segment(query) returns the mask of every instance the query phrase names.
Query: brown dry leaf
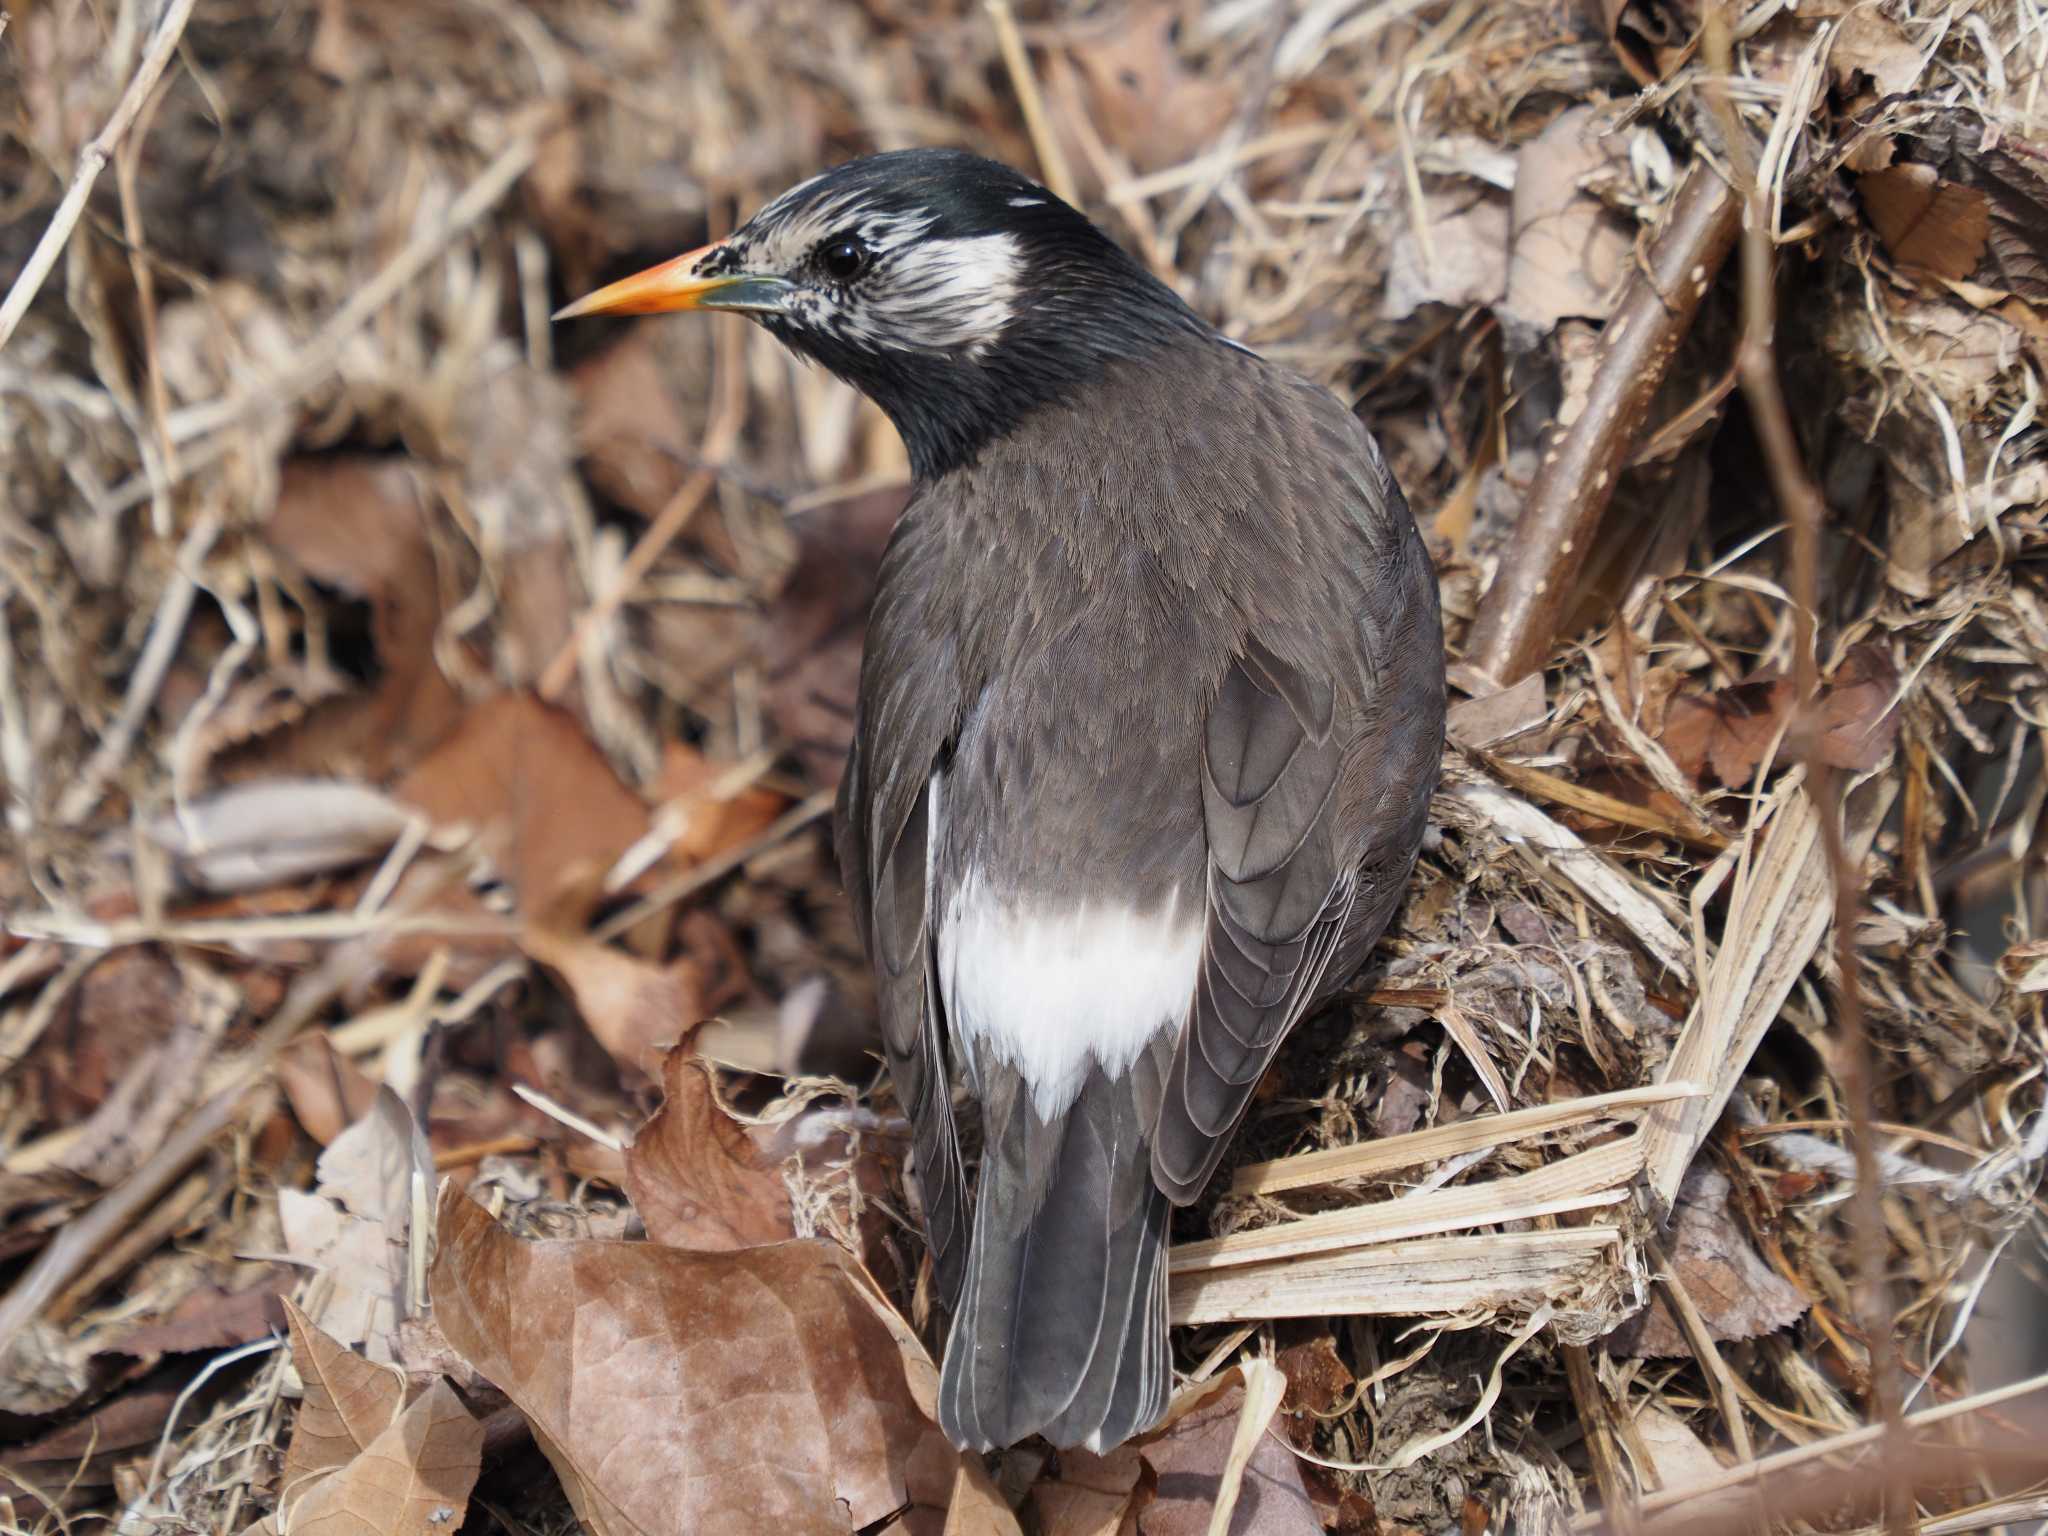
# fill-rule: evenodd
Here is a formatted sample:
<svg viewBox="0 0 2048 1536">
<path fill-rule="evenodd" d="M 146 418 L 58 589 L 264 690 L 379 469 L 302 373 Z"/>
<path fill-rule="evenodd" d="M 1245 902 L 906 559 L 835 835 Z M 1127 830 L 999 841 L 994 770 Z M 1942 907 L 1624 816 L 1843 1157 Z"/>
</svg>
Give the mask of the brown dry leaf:
<svg viewBox="0 0 2048 1536">
<path fill-rule="evenodd" d="M 1684 1421 L 1663 1408 L 1651 1403 L 1634 1416 L 1635 1440 L 1643 1447 L 1653 1465 L 1648 1469 L 1661 1489 L 1683 1488 L 1719 1478 L 1728 1468 Z M 1705 1496 L 1687 1506 L 1687 1514 L 1700 1517 L 1725 1516 L 1745 1510 L 1754 1496 L 1750 1489 L 1736 1488 Z"/>
<path fill-rule="evenodd" d="M 423 1191 L 432 1189 L 432 1161 L 404 1106 L 388 1088 L 380 1088 L 371 1108 L 328 1147 L 317 1163 L 318 1193 L 287 1189 L 278 1191 L 280 1221 L 288 1253 L 299 1262 L 328 1276 L 329 1283 L 310 1315 L 316 1324 L 348 1346 L 362 1345 L 373 1361 L 393 1360 L 396 1332 L 407 1312 L 408 1274 L 414 1212 L 424 1208 Z"/>
<path fill-rule="evenodd" d="M 454 727 L 462 712 L 461 698 L 435 662 L 435 638 L 443 615 L 437 567 L 418 486 L 425 471 L 391 459 L 299 459 L 286 464 L 266 534 L 273 551 L 300 574 L 368 603 L 379 675 L 371 694 L 345 697 L 317 707 L 285 735 L 254 747 L 267 772 L 322 772 L 379 783 L 414 764 Z"/>
<path fill-rule="evenodd" d="M 1856 72 L 1869 76 L 1882 96 L 1896 95 L 1911 88 L 1919 78 L 1924 64 L 1923 55 L 1901 26 L 1873 5 L 1856 5 L 1839 20 L 1828 53 L 1828 62 L 1838 87 L 1848 88 Z"/>
<path fill-rule="evenodd" d="M 1975 188 L 1943 180 L 1932 166 L 1906 163 L 1858 176 L 1857 187 L 1867 214 L 1892 258 L 1903 266 L 1918 267 L 1947 279 L 1967 279 L 1983 257 L 1990 235 L 1990 205 L 1984 193 Z"/>
<path fill-rule="evenodd" d="M 836 1535 L 883 1520 L 908 1504 L 910 1458 L 935 1432 L 913 1399 L 900 1347 L 863 1292 L 868 1283 L 842 1249 L 807 1240 L 727 1253 L 690 1253 L 653 1244 L 589 1240 L 520 1241 L 451 1185 L 443 1194 L 432 1288 L 436 1319 L 450 1343 L 524 1412 L 583 1523 L 599 1536 L 644 1536 L 660 1530 L 773 1530 L 780 1536 Z"/>
<path fill-rule="evenodd" d="M 1795 698 L 1794 684 L 1783 678 L 1756 678 L 1702 696 L 1676 695 L 1669 700 L 1661 741 L 1679 767 L 1698 783 L 1712 777 L 1730 788 L 1747 784 L 1781 735 Z M 1900 721 L 1893 703 L 1899 677 L 1888 655 L 1878 645 L 1853 646 L 1821 690 L 1822 759 L 1832 766 L 1858 772 L 1868 771 L 1884 759 L 1896 741 Z"/>
<path fill-rule="evenodd" d="M 119 1080 L 53 1161 L 54 1168 L 103 1187 L 112 1187 L 150 1156 L 199 1097 L 227 1016 L 224 1010 L 181 983 L 164 1001 L 162 1010 L 135 1021 L 156 1037 L 154 1042 L 118 1059 L 125 1068 Z"/>
<path fill-rule="evenodd" d="M 1593 106 L 1579 106 L 1562 113 L 1519 151 L 1511 217 L 1511 250 L 1502 316 L 1544 335 L 1568 317 L 1604 318 L 1609 313 L 1632 256 L 1632 235 L 1626 224 L 1583 187 L 1590 177 L 1611 171 L 1626 152 L 1616 136 L 1603 131 L 1605 117 Z"/>
<path fill-rule="evenodd" d="M 1893 706 L 1900 679 L 1890 656 L 1877 644 L 1852 646 L 1822 690 L 1823 758 L 1832 766 L 1861 773 L 1876 767 L 1892 750 L 1899 731 L 1899 714 Z"/>
<path fill-rule="evenodd" d="M 684 1042 L 669 1050 L 660 1066 L 665 1102 L 637 1133 L 625 1159 L 625 1189 L 655 1242 L 678 1248 L 717 1252 L 785 1241 L 794 1235 L 789 1194 L 777 1159 L 765 1154 L 717 1102 L 710 1069 Z"/>
<path fill-rule="evenodd" d="M 1082 1450 L 1062 1451 L 1058 1477 L 1041 1481 L 1030 1490 L 1029 1503 L 1035 1514 L 1035 1529 L 1045 1536 L 1128 1536 L 1137 1529 L 1138 1512 L 1152 1496 L 1156 1480 L 1138 1449 L 1126 1444 L 1101 1457 Z"/>
<path fill-rule="evenodd" d="M 474 827 L 530 914 L 559 897 L 566 879 L 594 867 L 607 868 L 646 830 L 648 814 L 643 802 L 619 778 L 571 714 L 545 705 L 529 693 L 500 694 L 473 709 L 453 736 L 399 783 L 394 793 L 441 825 L 461 823 Z"/>
<path fill-rule="evenodd" d="M 1507 293 L 1510 213 L 1507 200 L 1489 189 L 1457 196 L 1437 192 L 1426 199 L 1425 208 L 1433 259 L 1425 254 L 1412 218 L 1401 222 L 1392 239 L 1381 309 L 1383 320 L 1404 321 L 1427 303 L 1457 307 L 1498 304 Z"/>
<path fill-rule="evenodd" d="M 1679 0 L 1600 0 L 1600 12 L 1610 41 L 1623 65 L 1641 86 L 1656 84 L 1684 55 L 1685 46 L 1698 28 L 1698 9 Z"/>
<path fill-rule="evenodd" d="M 569 379 L 578 401 L 577 442 L 592 481 L 611 499 L 649 519 L 658 514 L 688 474 L 687 461 L 695 450 L 681 410 L 662 370 L 652 330 L 639 326 L 616 344 L 579 365 Z"/>
<path fill-rule="evenodd" d="M 766 829 L 787 806 L 787 798 L 757 784 L 720 799 L 716 788 L 727 770 L 684 742 L 670 742 L 664 745 L 661 769 L 647 789 L 647 798 L 673 815 L 679 823 L 671 847 L 672 855 L 693 865 L 739 847 Z"/>
<path fill-rule="evenodd" d="M 184 1353 L 210 1352 L 236 1347 L 270 1335 L 283 1322 L 282 1291 L 296 1280 L 279 1265 L 273 1272 L 240 1290 L 228 1291 L 214 1285 L 205 1285 L 183 1298 L 168 1314 L 155 1317 L 100 1348 L 139 1360 Z"/>
<path fill-rule="evenodd" d="M 436 1379 L 417 1399 L 376 1426 L 378 1432 L 358 1449 L 351 1446 L 357 1423 L 348 1423 L 349 1437 L 321 1445 L 318 1455 L 346 1453 L 346 1459 L 326 1469 L 302 1467 L 299 1479 L 291 1476 L 292 1455 L 288 1455 L 279 1513 L 272 1526 L 296 1536 L 441 1536 L 460 1529 L 466 1517 L 469 1498 L 481 1469 L 485 1427 L 466 1411 L 447 1381 Z M 290 1450 L 296 1455 L 303 1419 Z M 396 1372 L 381 1372 L 402 1385 Z"/>
<path fill-rule="evenodd" d="M 1149 0 L 1114 14 L 1115 26 L 1105 34 L 1092 33 L 1070 51 L 1087 90 L 1088 120 L 1109 147 L 1122 153 L 1136 172 L 1143 173 L 1179 165 L 1210 146 L 1238 106 L 1238 93 L 1229 81 L 1205 78 L 1190 71 L 1179 56 L 1174 39 L 1182 9 L 1168 0 Z M 1074 156 L 1076 163 L 1087 164 L 1085 156 Z"/>
<path fill-rule="evenodd" d="M 688 954 L 664 965 L 642 959 L 596 939 L 577 928 L 539 920 L 526 928 L 520 943 L 528 955 L 557 974 L 574 999 L 578 1013 L 591 1034 L 619 1066 L 656 1076 L 664 1052 L 707 1016 L 710 1007 L 703 965 Z"/>
<path fill-rule="evenodd" d="M 1200 1389 L 1188 1389 L 1172 1406 L 1162 1427 L 1140 1441 L 1143 1457 L 1157 1477 L 1157 1497 L 1139 1514 L 1138 1536 L 1208 1536 L 1211 1517 L 1238 1434 L 1246 1390 L 1242 1373 L 1234 1368 Z M 1272 1435 L 1261 1434 L 1245 1468 L 1228 1529 L 1230 1536 L 1319 1536 L 1323 1526 L 1300 1476 L 1297 1458 Z"/>
<path fill-rule="evenodd" d="M 1759 1255 L 1728 1206 L 1730 1187 L 1726 1176 L 1703 1164 L 1688 1172 L 1675 1202 L 1667 1250 L 1676 1276 L 1717 1342 L 1749 1340 L 1790 1325 L 1807 1311 L 1808 1299 Z M 1640 1358 L 1691 1357 L 1693 1353 L 1661 1288 L 1648 1306 L 1606 1337 L 1606 1347 L 1615 1353 Z"/>
<path fill-rule="evenodd" d="M 340 1344 L 313 1324 L 303 1311 L 287 1298 L 284 1303 L 290 1334 L 293 1362 L 305 1390 L 284 1464 L 283 1485 L 291 1497 L 310 1484 L 311 1479 L 348 1465 L 388 1427 L 404 1408 L 408 1385 L 402 1372 L 376 1364 Z"/>
<path fill-rule="evenodd" d="M 324 1147 L 331 1145 L 345 1129 L 368 1113 L 375 1099 L 378 1085 L 336 1052 L 326 1034 L 316 1032 L 296 1038 L 277 1058 L 277 1076 L 294 1114 L 308 1135 Z"/>
<path fill-rule="evenodd" d="M 2031 941 L 2014 945 L 2003 953 L 1997 962 L 1997 971 L 2004 984 L 2021 994 L 2048 992 L 2048 941 Z"/>
<path fill-rule="evenodd" d="M 16 1520 L 34 1519 L 45 1506 L 24 1491 L 30 1488 L 65 1491 L 71 1496 L 63 1501 L 75 1509 L 77 1496 L 113 1486 L 118 1465 L 148 1452 L 156 1445 L 182 1388 L 176 1384 L 121 1393 L 93 1408 L 90 1413 L 25 1444 L 9 1445 L 5 1459 L 6 1481 Z M 10 1412 L 19 1405 L 9 1400 Z"/>
<path fill-rule="evenodd" d="M 955 1453 L 953 1483 L 946 1503 L 943 1523 L 938 1529 L 942 1536 L 1021 1536 L 1021 1526 L 978 1457 Z"/>
<path fill-rule="evenodd" d="M 1731 685 L 1706 695 L 1675 695 L 1669 702 L 1661 742 L 1677 765 L 1697 782 L 1705 782 L 1709 776 L 1727 786 L 1746 785 L 1781 729 L 1795 690 L 1789 680 L 1779 678 Z"/>
</svg>

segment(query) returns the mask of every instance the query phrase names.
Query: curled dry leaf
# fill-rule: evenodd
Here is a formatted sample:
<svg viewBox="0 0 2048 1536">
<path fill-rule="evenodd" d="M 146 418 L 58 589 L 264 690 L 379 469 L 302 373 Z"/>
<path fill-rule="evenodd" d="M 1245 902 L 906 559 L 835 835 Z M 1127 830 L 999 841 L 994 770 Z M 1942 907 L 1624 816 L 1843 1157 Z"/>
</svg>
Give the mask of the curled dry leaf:
<svg viewBox="0 0 2048 1536">
<path fill-rule="evenodd" d="M 1922 53 L 1904 29 L 1875 5 L 1855 5 L 1838 22 L 1828 52 L 1828 63 L 1838 85 L 1848 86 L 1856 73 L 1868 76 L 1883 97 L 1909 90 L 1918 79 L 1926 63 Z"/>
<path fill-rule="evenodd" d="M 739 1249 L 783 1241 L 794 1235 L 789 1194 L 777 1158 L 756 1145 L 745 1128 L 727 1115 L 717 1101 L 710 1068 L 684 1042 L 669 1050 L 660 1065 L 665 1101 L 636 1136 L 625 1158 L 625 1189 L 654 1241 L 677 1248 L 711 1251 Z"/>
<path fill-rule="evenodd" d="M 718 959 L 705 959 L 699 947 L 666 964 L 648 961 L 592 937 L 577 924 L 561 922 L 554 915 L 529 925 L 520 941 L 527 954 L 556 973 L 571 994 L 585 1026 L 620 1067 L 657 1076 L 664 1052 L 708 1015 L 721 993 L 717 986 Z"/>
<path fill-rule="evenodd" d="M 413 815 L 404 806 L 366 785 L 336 779 L 280 778 L 234 785 L 175 810 L 163 812 L 145 824 L 145 834 L 169 856 L 172 875 L 188 890 L 213 893 L 245 892 L 337 870 L 380 856 L 406 828 Z"/>
<path fill-rule="evenodd" d="M 2048 941 L 2031 941 L 2014 945 L 1999 958 L 1996 969 L 2002 981 L 2020 994 L 2048 992 Z"/>
<path fill-rule="evenodd" d="M 1921 268 L 1943 278 L 1958 280 L 1969 277 L 1982 259 L 1991 235 L 1990 204 L 1982 190 L 1942 179 L 1933 166 L 1906 163 L 1867 173 L 1857 178 L 1857 188 L 1867 215 L 1892 258 L 1901 265 Z"/>
<path fill-rule="evenodd" d="M 451 1345 L 525 1413 L 583 1523 L 598 1536 L 650 1536 L 654 1532 L 765 1530 L 784 1536 L 838 1535 L 879 1522 L 908 1505 L 912 1455 L 936 1432 L 914 1400 L 897 1336 L 879 1317 L 865 1277 L 841 1249 L 815 1240 L 725 1253 L 689 1253 L 652 1244 L 593 1240 L 520 1241 L 452 1185 L 443 1192 L 432 1287 L 436 1319 Z"/>
<path fill-rule="evenodd" d="M 378 1085 L 334 1049 L 326 1034 L 314 1031 L 295 1040 L 277 1057 L 277 1076 L 293 1112 L 305 1132 L 324 1147 L 330 1146 L 347 1128 L 368 1113 L 376 1097 Z"/>
<path fill-rule="evenodd" d="M 1698 7 L 1683 0 L 1600 0 L 1599 8 L 1610 41 L 1624 66 L 1640 85 L 1654 85 L 1684 56 L 1686 45 L 1698 30 Z"/>
<path fill-rule="evenodd" d="M 1754 1338 L 1790 1325 L 1806 1312 L 1809 1300 L 1760 1256 L 1729 1207 L 1730 1182 L 1721 1173 L 1702 1164 L 1688 1173 L 1675 1203 L 1668 1248 L 1674 1274 L 1717 1341 L 1730 1342 Z M 1691 1357 L 1693 1352 L 1661 1288 L 1647 1307 L 1608 1336 L 1607 1347 L 1615 1353 L 1636 1357 Z"/>
<path fill-rule="evenodd" d="M 406 1315 L 416 1245 L 431 1241 L 415 1224 L 424 1226 L 425 1192 L 432 1189 L 432 1160 L 405 1107 L 388 1088 L 380 1088 L 371 1108 L 328 1147 L 317 1163 L 318 1192 L 279 1190 L 279 1214 L 287 1250 L 300 1263 L 328 1277 L 312 1315 L 314 1322 L 349 1346 L 361 1344 L 374 1361 L 393 1360 L 397 1330 Z"/>
</svg>

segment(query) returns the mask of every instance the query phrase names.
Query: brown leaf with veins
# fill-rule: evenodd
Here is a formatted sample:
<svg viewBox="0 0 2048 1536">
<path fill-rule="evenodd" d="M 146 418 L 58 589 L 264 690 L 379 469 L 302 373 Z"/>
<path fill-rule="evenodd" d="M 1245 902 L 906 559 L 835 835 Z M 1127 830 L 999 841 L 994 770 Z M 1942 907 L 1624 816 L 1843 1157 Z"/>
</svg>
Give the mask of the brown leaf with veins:
<svg viewBox="0 0 2048 1536">
<path fill-rule="evenodd" d="M 906 1507 L 911 1457 L 936 1431 L 912 1397 L 903 1349 L 877 1313 L 866 1279 L 843 1251 L 823 1241 L 800 1241 L 727 1253 L 694 1253 L 638 1242 L 516 1239 L 452 1185 L 443 1192 L 432 1290 L 436 1319 L 450 1343 L 523 1411 L 584 1524 L 599 1536 L 644 1536 L 655 1531 L 773 1531 L 778 1536 L 836 1536 L 877 1522 Z"/>
<path fill-rule="evenodd" d="M 661 1065 L 665 1102 L 638 1132 L 625 1157 L 625 1190 L 654 1241 L 674 1248 L 723 1252 L 784 1241 L 794 1236 L 788 1188 L 780 1172 L 780 1160 L 764 1153 L 717 1102 L 710 1069 L 686 1041 L 669 1050 Z"/>
<path fill-rule="evenodd" d="M 1788 678 L 1758 677 L 1703 695 L 1675 695 L 1669 700 L 1660 741 L 1677 765 L 1698 783 L 1711 777 L 1729 788 L 1747 784 L 1776 742 L 1780 758 L 1798 748 L 1779 739 L 1795 701 L 1795 686 Z M 1899 729 L 1898 713 L 1892 706 L 1898 683 L 1897 670 L 1881 646 L 1853 646 L 1820 691 L 1821 758 L 1831 766 L 1861 773 L 1875 767 L 1892 750 Z"/>
<path fill-rule="evenodd" d="M 1687 1174 L 1675 1203 L 1668 1243 L 1669 1257 L 1678 1280 L 1717 1341 L 1731 1342 L 1751 1339 L 1790 1325 L 1806 1312 L 1809 1300 L 1760 1256 L 1729 1206 L 1730 1185 L 1724 1174 L 1702 1164 Z M 1649 1305 L 1607 1336 L 1606 1347 L 1619 1356 L 1690 1359 L 1693 1352 L 1661 1288 Z"/>
<path fill-rule="evenodd" d="M 1868 217 L 1893 259 L 1901 265 L 1921 268 L 1944 278 L 1959 280 L 1969 277 L 1984 255 L 1991 231 L 1990 204 L 1982 190 L 1942 179 L 1932 166 L 1907 162 L 1865 174 L 1857 178 L 1857 189 Z"/>
<path fill-rule="evenodd" d="M 265 1523 L 298 1536 L 435 1536 L 460 1529 L 481 1464 L 484 1431 L 444 1380 L 437 1380 L 408 1405 L 408 1384 L 403 1372 L 374 1364 L 321 1332 L 297 1307 L 287 1302 L 294 1362 L 306 1390 L 285 1461 L 278 1519 Z"/>
<path fill-rule="evenodd" d="M 320 1330 L 288 1297 L 284 1301 L 294 1363 L 305 1390 L 285 1460 L 283 1477 L 288 1496 L 314 1477 L 342 1468 L 363 1451 L 403 1411 L 407 1383 L 402 1373 L 369 1361 Z"/>
</svg>

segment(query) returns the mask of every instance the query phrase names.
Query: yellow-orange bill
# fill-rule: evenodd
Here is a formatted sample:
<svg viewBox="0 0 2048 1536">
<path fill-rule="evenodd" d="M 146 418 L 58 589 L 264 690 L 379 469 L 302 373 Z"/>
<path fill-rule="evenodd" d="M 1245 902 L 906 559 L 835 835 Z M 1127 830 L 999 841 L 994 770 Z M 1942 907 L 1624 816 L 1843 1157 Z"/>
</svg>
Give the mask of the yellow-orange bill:
<svg viewBox="0 0 2048 1536">
<path fill-rule="evenodd" d="M 732 283 L 730 275 L 703 279 L 694 275 L 692 269 L 712 247 L 707 245 L 605 286 L 557 311 L 553 318 L 557 320 L 590 315 L 634 315 L 660 313 L 700 308 L 706 296 Z"/>
</svg>

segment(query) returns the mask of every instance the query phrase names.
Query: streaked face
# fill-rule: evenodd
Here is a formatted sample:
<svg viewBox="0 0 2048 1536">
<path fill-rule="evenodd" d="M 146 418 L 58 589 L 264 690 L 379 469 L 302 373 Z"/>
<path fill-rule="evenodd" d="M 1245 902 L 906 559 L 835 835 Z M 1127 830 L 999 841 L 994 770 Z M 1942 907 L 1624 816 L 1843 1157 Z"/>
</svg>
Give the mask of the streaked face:
<svg viewBox="0 0 2048 1536">
<path fill-rule="evenodd" d="M 557 317 L 722 308 L 747 313 L 789 347 L 825 366 L 879 403 L 900 428 L 919 478 L 940 474 L 1107 367 L 1147 355 L 1176 339 L 1207 331 L 1185 306 L 1078 213 L 1036 183 L 1007 167 L 958 150 L 911 150 L 875 155 L 837 167 L 773 199 L 729 238 L 620 281 L 569 306 Z"/>
<path fill-rule="evenodd" d="M 845 351 L 927 355 L 948 360 L 977 360 L 999 344 L 1019 312 L 1027 265 L 1024 229 L 1030 212 L 1058 206 L 1048 193 L 1001 167 L 1002 186 L 977 188 L 974 200 L 962 200 L 957 183 L 928 177 L 876 175 L 869 160 L 817 176 L 775 198 L 729 238 L 603 289 L 563 311 L 563 315 L 653 312 L 678 309 L 733 309 L 751 313 L 782 340 L 831 363 Z"/>
<path fill-rule="evenodd" d="M 1008 232 L 944 233 L 940 211 L 869 189 L 836 190 L 822 177 L 801 185 L 769 204 L 705 260 L 710 269 L 776 274 L 789 284 L 778 311 L 764 317 L 772 331 L 794 342 L 807 332 L 855 347 L 978 358 L 999 342 L 1018 310 L 1025 258 L 1019 236 Z"/>
</svg>

